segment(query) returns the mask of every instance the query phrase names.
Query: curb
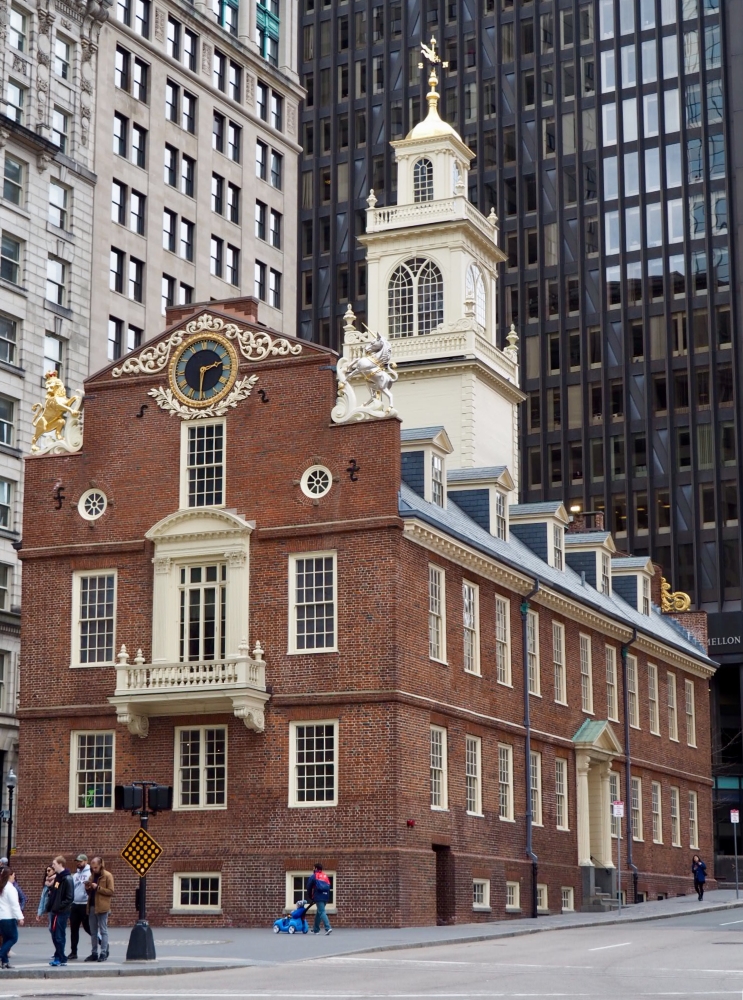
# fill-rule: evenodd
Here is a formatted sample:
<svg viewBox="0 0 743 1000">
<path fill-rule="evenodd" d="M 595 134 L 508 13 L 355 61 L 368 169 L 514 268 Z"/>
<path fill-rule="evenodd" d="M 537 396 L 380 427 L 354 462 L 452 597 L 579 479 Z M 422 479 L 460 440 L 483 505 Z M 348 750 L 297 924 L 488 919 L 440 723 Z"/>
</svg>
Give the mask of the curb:
<svg viewBox="0 0 743 1000">
<path fill-rule="evenodd" d="M 70 969 L 64 968 L 50 969 L 11 969 L 0 974 L 0 982 L 12 979 L 75 980 L 140 976 L 159 976 L 202 972 L 221 971 L 238 968 L 248 968 L 253 964 L 242 959 L 237 963 L 211 963 L 207 965 L 194 965 L 186 967 L 174 966 L 124 966 L 117 968 L 83 970 L 77 967 Z"/>
<path fill-rule="evenodd" d="M 475 933 L 460 937 L 443 938 L 436 940 L 398 943 L 357 949 L 332 955 L 319 955 L 295 960 L 296 964 L 323 959 L 365 954 L 427 948 L 448 945 L 477 943 L 557 931 L 591 928 L 678 918 L 702 913 L 719 912 L 743 907 L 743 900 L 708 905 L 681 912 L 618 916 L 596 922 L 585 921 L 560 924 L 528 926 L 516 926 L 512 929 L 488 933 Z M 177 975 L 254 967 L 263 963 L 239 959 L 237 962 L 211 963 L 207 965 L 174 966 L 130 965 L 85 970 L 79 967 L 60 969 L 13 969 L 0 975 L 0 982 L 12 979 L 35 979 L 54 980 Z"/>
<path fill-rule="evenodd" d="M 524 936 L 553 931 L 572 930 L 678 918 L 700 913 L 719 912 L 743 907 L 742 900 L 705 906 L 697 909 L 681 912 L 616 917 L 596 922 L 575 922 L 562 925 L 519 927 L 501 932 L 473 934 L 462 937 L 446 938 L 433 941 L 394 944 L 360 949 L 345 953 L 349 955 L 433 947 L 444 945 L 475 943 Z M 330 958 L 337 956 L 326 956 Z"/>
</svg>

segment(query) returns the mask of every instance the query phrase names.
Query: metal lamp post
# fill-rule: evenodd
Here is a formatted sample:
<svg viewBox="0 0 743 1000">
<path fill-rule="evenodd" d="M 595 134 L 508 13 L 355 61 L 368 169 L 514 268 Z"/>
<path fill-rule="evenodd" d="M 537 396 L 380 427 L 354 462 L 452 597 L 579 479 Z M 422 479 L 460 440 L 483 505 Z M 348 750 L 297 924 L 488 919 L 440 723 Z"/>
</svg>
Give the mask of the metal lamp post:
<svg viewBox="0 0 743 1000">
<path fill-rule="evenodd" d="M 13 797 L 18 779 L 11 767 L 6 780 L 8 792 L 8 825 L 7 848 L 6 856 L 10 859 L 11 855 L 12 841 L 13 807 Z"/>
</svg>

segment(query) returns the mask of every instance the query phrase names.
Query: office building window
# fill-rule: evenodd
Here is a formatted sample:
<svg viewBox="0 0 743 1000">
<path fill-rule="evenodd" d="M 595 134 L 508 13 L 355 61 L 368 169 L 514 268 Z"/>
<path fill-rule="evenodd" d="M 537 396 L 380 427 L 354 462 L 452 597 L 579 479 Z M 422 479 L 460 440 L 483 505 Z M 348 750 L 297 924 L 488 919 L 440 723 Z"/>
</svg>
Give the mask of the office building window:
<svg viewBox="0 0 743 1000">
<path fill-rule="evenodd" d="M 15 364 L 18 329 L 18 324 L 16 320 L 4 315 L 0 315 L 0 360 L 10 364 Z"/>
<path fill-rule="evenodd" d="M 212 235 L 210 241 L 210 273 L 215 276 L 222 277 L 223 271 L 223 265 L 224 243 L 222 239 Z"/>
<path fill-rule="evenodd" d="M 264 263 L 256 260 L 254 270 L 254 296 L 261 301 L 266 301 L 266 277 L 267 269 Z"/>
<path fill-rule="evenodd" d="M 46 300 L 60 306 L 66 306 L 66 289 L 67 267 L 62 261 L 50 257 L 47 261 Z"/>
<path fill-rule="evenodd" d="M 196 809 L 225 808 L 227 801 L 226 793 L 227 775 L 227 729 L 223 727 L 200 727 L 184 729 L 177 728 L 175 734 L 178 765 L 176 777 L 176 808 Z M 189 610 L 192 618 L 195 605 L 190 601 Z"/>
<path fill-rule="evenodd" d="M 71 794 L 71 811 L 109 811 L 113 809 L 114 744 L 115 736 L 114 732 L 75 732 L 71 733 L 74 759 Z"/>
<path fill-rule="evenodd" d="M 292 806 L 335 806 L 338 800 L 337 766 L 338 723 L 334 721 L 313 722 L 290 722 L 290 759 L 291 763 L 290 798 Z"/>
<path fill-rule="evenodd" d="M 240 284 L 239 276 L 239 271 L 240 253 L 239 249 L 227 243 L 226 256 L 226 280 L 236 287 Z"/>
</svg>

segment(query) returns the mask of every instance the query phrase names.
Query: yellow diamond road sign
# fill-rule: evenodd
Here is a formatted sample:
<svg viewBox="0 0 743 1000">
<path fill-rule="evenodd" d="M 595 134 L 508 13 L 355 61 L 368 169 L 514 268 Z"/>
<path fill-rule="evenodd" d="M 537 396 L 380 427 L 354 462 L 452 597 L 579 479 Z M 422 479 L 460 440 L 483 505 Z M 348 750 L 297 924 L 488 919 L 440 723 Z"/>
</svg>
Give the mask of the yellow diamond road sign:
<svg viewBox="0 0 743 1000">
<path fill-rule="evenodd" d="M 144 829 L 140 828 L 132 837 L 121 853 L 121 857 L 135 870 L 140 877 L 144 876 L 150 868 L 162 853 L 163 849 Z"/>
</svg>

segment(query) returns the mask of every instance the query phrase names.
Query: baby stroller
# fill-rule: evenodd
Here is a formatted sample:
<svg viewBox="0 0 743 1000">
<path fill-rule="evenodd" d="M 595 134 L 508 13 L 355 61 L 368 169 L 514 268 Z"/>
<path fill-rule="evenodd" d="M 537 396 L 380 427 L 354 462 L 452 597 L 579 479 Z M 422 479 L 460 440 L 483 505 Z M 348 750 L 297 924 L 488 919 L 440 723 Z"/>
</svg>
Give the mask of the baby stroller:
<svg viewBox="0 0 743 1000">
<path fill-rule="evenodd" d="M 305 900 L 300 900 L 289 916 L 284 916 L 278 919 L 274 922 L 273 929 L 273 933 L 283 933 L 294 934 L 298 932 L 305 934 L 309 933 L 309 927 L 305 916 L 312 903 Z"/>
</svg>

